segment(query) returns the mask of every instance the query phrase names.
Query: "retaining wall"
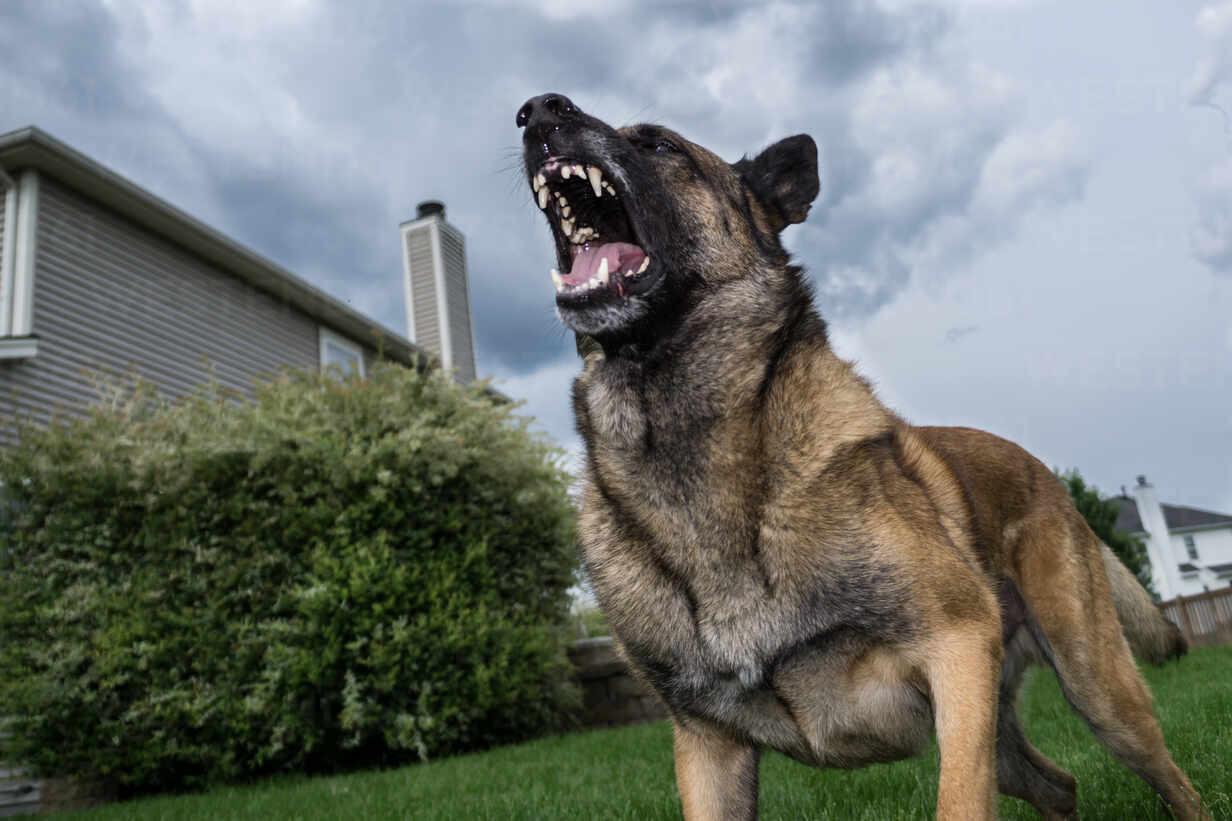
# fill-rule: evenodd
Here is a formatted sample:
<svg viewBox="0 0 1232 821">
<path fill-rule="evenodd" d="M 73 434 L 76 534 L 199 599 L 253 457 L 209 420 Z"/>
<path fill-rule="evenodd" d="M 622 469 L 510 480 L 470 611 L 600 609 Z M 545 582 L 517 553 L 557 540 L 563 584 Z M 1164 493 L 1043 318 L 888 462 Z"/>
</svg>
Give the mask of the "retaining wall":
<svg viewBox="0 0 1232 821">
<path fill-rule="evenodd" d="M 626 664 L 617 652 L 610 636 L 578 640 L 570 646 L 568 653 L 583 691 L 583 725 L 589 727 L 610 727 L 663 719 L 669 714 L 661 700 L 644 684 L 630 673 Z"/>
</svg>

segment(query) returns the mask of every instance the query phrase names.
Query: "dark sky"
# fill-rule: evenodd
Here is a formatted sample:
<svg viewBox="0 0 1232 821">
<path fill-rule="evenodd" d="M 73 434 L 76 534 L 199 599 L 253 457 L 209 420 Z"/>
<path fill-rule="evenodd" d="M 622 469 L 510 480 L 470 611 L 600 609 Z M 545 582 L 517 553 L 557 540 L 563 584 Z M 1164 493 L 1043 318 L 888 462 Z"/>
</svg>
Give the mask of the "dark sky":
<svg viewBox="0 0 1232 821">
<path fill-rule="evenodd" d="M 558 90 L 612 124 L 661 121 L 733 161 L 791 133 L 810 132 L 820 144 L 823 191 L 806 224 L 789 230 L 787 241 L 812 278 L 840 354 L 856 359 L 889 404 L 914 422 L 976 425 L 1020 442 L 1050 465 L 1078 468 L 1106 492 L 1148 474 L 1164 501 L 1232 512 L 1232 135 L 1232 3 L 1014 2 L 641 3 L 589 0 L 447 3 L 193 2 L 163 3 L 6 1 L 0 5 L 0 132 L 33 123 L 399 332 L 405 333 L 397 227 L 422 199 L 439 198 L 467 238 L 478 365 L 567 448 L 577 451 L 565 394 L 576 367 L 572 344 L 553 315 L 549 239 L 519 173 L 515 111 L 529 95 Z"/>
</svg>

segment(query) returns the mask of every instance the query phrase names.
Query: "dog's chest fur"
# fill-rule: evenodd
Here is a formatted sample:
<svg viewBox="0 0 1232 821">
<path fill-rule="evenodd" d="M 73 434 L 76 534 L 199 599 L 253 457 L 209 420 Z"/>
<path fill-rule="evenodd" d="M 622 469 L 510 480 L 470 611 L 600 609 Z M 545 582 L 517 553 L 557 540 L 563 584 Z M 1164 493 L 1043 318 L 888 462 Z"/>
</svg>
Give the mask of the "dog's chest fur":
<svg viewBox="0 0 1232 821">
<path fill-rule="evenodd" d="M 575 388 L 575 410 L 588 450 L 588 473 L 580 529 L 583 553 L 597 594 L 624 649 L 676 713 L 722 724 L 803 760 L 842 764 L 897 757 L 915 750 L 920 732 L 878 726 L 878 715 L 914 714 L 927 737 L 927 706 L 876 649 L 911 630 L 906 596 L 893 568 L 860 543 L 849 502 L 827 503 L 823 462 L 841 458 L 841 447 L 792 440 L 780 430 L 766 430 L 758 403 L 767 402 L 763 373 L 705 376 L 724 371 L 701 349 L 677 358 L 692 370 L 590 358 Z M 871 669 L 851 686 L 853 669 Z M 820 672 L 835 679 L 830 687 L 816 681 Z"/>
</svg>

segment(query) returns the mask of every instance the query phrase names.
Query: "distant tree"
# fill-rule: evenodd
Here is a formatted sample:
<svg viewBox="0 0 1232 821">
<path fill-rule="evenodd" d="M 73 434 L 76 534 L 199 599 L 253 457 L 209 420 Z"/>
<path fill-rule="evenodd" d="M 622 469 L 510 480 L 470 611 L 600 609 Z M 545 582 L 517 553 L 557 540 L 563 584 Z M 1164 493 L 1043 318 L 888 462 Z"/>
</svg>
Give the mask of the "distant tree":
<svg viewBox="0 0 1232 821">
<path fill-rule="evenodd" d="M 1103 496 L 1095 486 L 1087 485 L 1076 468 L 1064 472 L 1054 468 L 1054 471 L 1066 487 L 1074 504 L 1092 530 L 1118 557 L 1152 595 L 1158 597 L 1153 585 L 1151 570 L 1145 547 L 1141 540 L 1127 532 L 1114 528 L 1120 512 L 1120 505 L 1114 498 Z"/>
</svg>

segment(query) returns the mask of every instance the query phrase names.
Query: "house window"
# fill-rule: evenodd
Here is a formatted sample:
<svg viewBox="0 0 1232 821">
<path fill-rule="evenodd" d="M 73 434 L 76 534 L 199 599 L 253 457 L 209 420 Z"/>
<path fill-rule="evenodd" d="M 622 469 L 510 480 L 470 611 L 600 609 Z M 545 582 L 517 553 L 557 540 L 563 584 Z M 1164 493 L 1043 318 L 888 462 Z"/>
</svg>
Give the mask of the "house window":
<svg viewBox="0 0 1232 821">
<path fill-rule="evenodd" d="M 364 376 L 364 364 L 362 350 L 359 346 L 347 339 L 324 328 L 320 328 L 320 365 L 323 370 L 332 365 L 344 372 L 357 372 L 360 376 Z"/>
<path fill-rule="evenodd" d="M 1184 543 L 1189 559 L 1197 561 L 1199 558 L 1195 543 L 1195 538 L 1191 535 L 1185 535 L 1183 538 Z"/>
</svg>

